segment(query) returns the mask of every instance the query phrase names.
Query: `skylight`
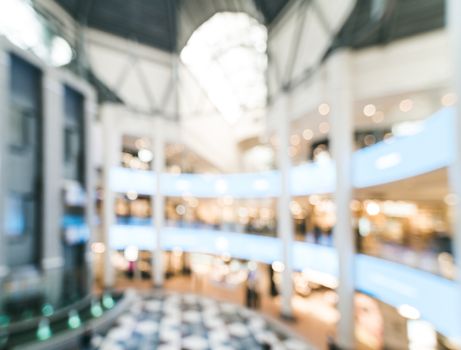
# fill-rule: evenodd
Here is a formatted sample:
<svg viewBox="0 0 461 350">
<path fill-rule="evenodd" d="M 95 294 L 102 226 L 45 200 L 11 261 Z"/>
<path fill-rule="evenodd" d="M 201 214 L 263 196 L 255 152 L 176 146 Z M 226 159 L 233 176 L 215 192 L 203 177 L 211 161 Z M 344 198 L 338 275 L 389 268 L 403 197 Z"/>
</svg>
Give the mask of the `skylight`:
<svg viewBox="0 0 461 350">
<path fill-rule="evenodd" d="M 223 12 L 216 14 L 203 24 L 194 32 L 181 53 L 181 59 L 195 77 L 217 109 L 230 124 L 234 124 L 242 117 L 260 114 L 265 107 L 267 96 L 266 74 L 267 64 L 267 29 L 256 20 L 245 13 L 237 13 Z"/>
</svg>

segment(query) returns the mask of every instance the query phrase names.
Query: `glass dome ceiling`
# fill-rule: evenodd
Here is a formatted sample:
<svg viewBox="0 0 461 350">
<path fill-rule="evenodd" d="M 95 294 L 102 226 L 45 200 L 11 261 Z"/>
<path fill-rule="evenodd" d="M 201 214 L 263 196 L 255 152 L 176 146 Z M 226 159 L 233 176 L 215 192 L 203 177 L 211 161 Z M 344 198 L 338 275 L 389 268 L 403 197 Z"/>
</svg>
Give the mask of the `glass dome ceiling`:
<svg viewBox="0 0 461 350">
<path fill-rule="evenodd" d="M 261 115 L 266 105 L 267 95 L 266 73 L 267 65 L 267 29 L 254 18 L 244 13 L 221 12 L 216 14 L 198 28 L 192 35 L 180 55 L 182 61 L 195 77 L 217 109 L 230 124 L 234 124 L 245 116 L 253 117 Z"/>
</svg>

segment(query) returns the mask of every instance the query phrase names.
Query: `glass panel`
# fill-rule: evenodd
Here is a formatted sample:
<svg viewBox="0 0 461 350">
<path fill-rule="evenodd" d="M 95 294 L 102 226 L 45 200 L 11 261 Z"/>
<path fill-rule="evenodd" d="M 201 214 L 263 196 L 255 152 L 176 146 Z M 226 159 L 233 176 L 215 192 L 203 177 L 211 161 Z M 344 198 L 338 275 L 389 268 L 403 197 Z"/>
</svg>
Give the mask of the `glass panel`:
<svg viewBox="0 0 461 350">
<path fill-rule="evenodd" d="M 6 201 L 6 213 L 5 228 L 7 236 L 20 236 L 25 233 L 26 225 L 26 217 L 24 203 L 23 199 L 20 195 L 16 194 L 9 194 Z"/>
</svg>

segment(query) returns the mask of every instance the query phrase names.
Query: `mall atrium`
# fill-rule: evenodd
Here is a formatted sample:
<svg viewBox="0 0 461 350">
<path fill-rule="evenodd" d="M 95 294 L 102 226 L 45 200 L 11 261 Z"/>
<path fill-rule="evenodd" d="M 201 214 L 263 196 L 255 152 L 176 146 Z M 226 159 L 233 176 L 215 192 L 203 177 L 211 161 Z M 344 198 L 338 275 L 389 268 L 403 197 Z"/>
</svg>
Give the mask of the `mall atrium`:
<svg viewBox="0 0 461 350">
<path fill-rule="evenodd" d="M 461 106 L 461 0 L 0 0 L 0 349 L 167 350 L 330 350 L 461 350 Z"/>
</svg>

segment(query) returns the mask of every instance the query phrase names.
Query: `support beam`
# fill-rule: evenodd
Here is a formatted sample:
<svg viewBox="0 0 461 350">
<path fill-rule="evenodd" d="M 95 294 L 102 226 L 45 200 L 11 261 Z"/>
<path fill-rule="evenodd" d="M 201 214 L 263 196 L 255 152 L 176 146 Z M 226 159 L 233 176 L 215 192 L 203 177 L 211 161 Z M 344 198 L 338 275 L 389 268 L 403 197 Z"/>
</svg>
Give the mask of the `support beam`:
<svg viewBox="0 0 461 350">
<path fill-rule="evenodd" d="M 286 81 L 284 81 L 284 87 L 289 85 L 292 78 L 294 68 L 296 64 L 300 46 L 306 21 L 312 0 L 304 0 L 302 1 L 298 1 L 297 6 L 297 12 L 296 25 L 293 32 L 291 39 L 291 43 L 289 53 L 286 64 L 286 68 L 284 76 L 286 77 Z"/>
<path fill-rule="evenodd" d="M 161 180 L 165 165 L 165 149 L 163 132 L 164 132 L 163 120 L 159 118 L 155 122 L 154 139 L 154 169 L 156 181 L 156 186 L 155 193 L 153 197 L 154 204 L 153 213 L 153 218 L 155 225 L 155 247 L 152 255 L 153 277 L 153 282 L 155 287 L 163 287 L 164 280 L 163 267 L 162 233 L 164 226 L 165 204 L 165 200 L 164 196 L 161 192 Z"/>
<path fill-rule="evenodd" d="M 284 265 L 284 270 L 282 274 L 281 295 L 281 316 L 289 319 L 293 318 L 292 298 L 293 290 L 292 274 L 293 272 L 292 263 L 293 231 L 293 225 L 290 208 L 291 196 L 290 183 L 291 165 L 291 161 L 289 153 L 290 143 L 290 126 L 291 106 L 289 96 L 285 94 L 282 98 L 284 99 L 283 108 L 277 117 L 278 158 L 278 167 L 280 175 L 280 194 L 278 200 L 277 213 L 278 219 L 277 226 L 278 234 L 282 244 L 282 261 Z"/>
<path fill-rule="evenodd" d="M 355 349 L 354 326 L 354 295 L 355 291 L 354 274 L 355 236 L 351 225 L 352 219 L 350 204 L 352 197 L 352 155 L 353 133 L 353 108 L 350 59 L 350 53 L 346 51 L 341 51 L 333 55 L 327 63 L 328 75 L 328 91 L 331 108 L 331 132 L 330 137 L 331 149 L 336 168 L 336 190 L 334 198 L 336 207 L 336 224 L 334 230 L 334 236 L 335 246 L 338 253 L 339 269 L 339 285 L 338 290 L 339 300 L 338 307 L 340 314 L 340 319 L 337 330 L 337 342 L 342 349 Z"/>
</svg>

